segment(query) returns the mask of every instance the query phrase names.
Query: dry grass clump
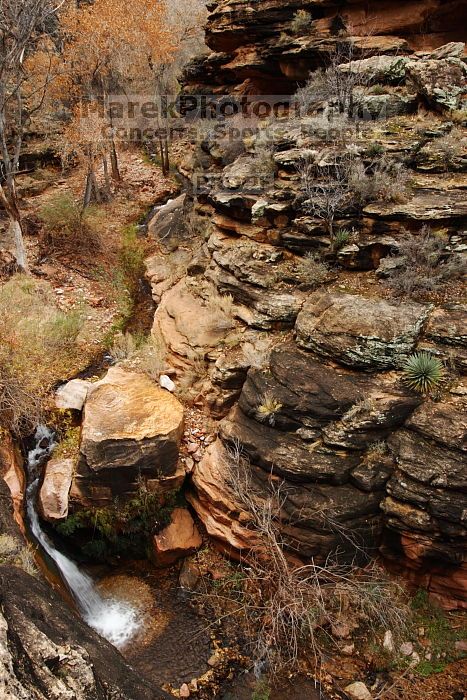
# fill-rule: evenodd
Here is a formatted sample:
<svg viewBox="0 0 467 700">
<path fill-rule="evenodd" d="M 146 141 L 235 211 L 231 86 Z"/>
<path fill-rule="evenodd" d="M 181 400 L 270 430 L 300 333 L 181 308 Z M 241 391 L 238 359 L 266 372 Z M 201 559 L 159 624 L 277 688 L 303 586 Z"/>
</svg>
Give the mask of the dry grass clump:
<svg viewBox="0 0 467 700">
<path fill-rule="evenodd" d="M 157 382 L 164 369 L 167 353 L 167 349 L 162 340 L 152 335 L 146 338 L 129 333 L 120 333 L 115 336 L 111 351 L 112 357 L 124 366 L 132 370 L 142 372 Z"/>
<path fill-rule="evenodd" d="M 308 564 L 298 565 L 289 561 L 281 532 L 281 514 L 287 495 L 285 487 L 271 479 L 268 493 L 259 493 L 251 478 L 251 468 L 238 443 L 234 443 L 227 451 L 225 462 L 225 486 L 241 510 L 249 514 L 243 521 L 252 532 L 251 541 L 257 542 L 247 554 L 244 563 L 233 577 L 205 595 L 219 613 L 225 616 L 226 602 L 231 600 L 235 622 L 244 630 L 255 670 L 259 675 L 264 672 L 273 676 L 296 671 L 311 659 L 317 667 L 332 647 L 339 648 L 336 631 L 344 625 L 352 627 L 354 623 L 371 633 L 390 630 L 397 639 L 402 638 L 406 630 L 409 612 L 401 589 L 387 579 L 382 570 L 374 564 L 361 569 L 340 564 L 331 556 L 324 562 L 318 563 L 312 558 Z"/>
<path fill-rule="evenodd" d="M 203 385 L 209 373 L 210 362 L 206 359 L 204 352 L 194 350 L 186 357 L 190 364 L 178 379 L 177 384 L 177 396 L 180 400 L 189 405 L 194 405 L 203 391 Z"/>
<path fill-rule="evenodd" d="M 2 328 L 2 342 L 0 346 L 0 424 L 17 435 L 26 433 L 34 428 L 41 416 L 42 409 L 50 388 L 58 381 L 77 370 L 77 340 L 83 326 L 84 309 L 75 309 L 65 313 L 57 308 L 51 288 L 46 284 L 21 275 L 16 275 L 0 288 L 0 324 Z"/>
<path fill-rule="evenodd" d="M 27 574 L 34 575 L 37 573 L 33 552 L 30 546 L 22 544 L 16 537 L 6 534 L 0 534 L 0 564 L 13 565 L 18 566 L 24 570 Z"/>
<path fill-rule="evenodd" d="M 234 326 L 233 319 L 235 311 L 235 306 L 233 297 L 229 294 L 221 295 L 214 287 L 210 290 L 207 304 L 211 317 L 211 324 L 213 328 L 220 331 L 225 330 L 229 330 Z"/>
</svg>

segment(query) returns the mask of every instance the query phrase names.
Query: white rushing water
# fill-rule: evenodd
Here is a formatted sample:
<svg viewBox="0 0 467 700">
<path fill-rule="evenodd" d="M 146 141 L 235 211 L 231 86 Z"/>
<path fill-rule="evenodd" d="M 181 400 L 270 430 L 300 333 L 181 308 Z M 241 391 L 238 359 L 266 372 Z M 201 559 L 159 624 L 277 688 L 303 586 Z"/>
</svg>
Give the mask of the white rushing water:
<svg viewBox="0 0 467 700">
<path fill-rule="evenodd" d="M 27 513 L 32 533 L 40 545 L 56 564 L 64 581 L 69 589 L 85 621 L 99 634 L 117 647 L 123 647 L 135 634 L 141 623 L 140 617 L 136 608 L 125 602 L 111 598 L 107 599 L 103 597 L 96 587 L 91 577 L 80 570 L 74 562 L 56 549 L 52 542 L 42 529 L 36 509 L 36 500 L 40 476 L 38 472 L 40 467 L 54 449 L 53 434 L 46 426 L 38 426 L 35 436 L 36 446 L 28 453 L 28 470 L 32 481 L 28 487 L 26 494 Z"/>
</svg>

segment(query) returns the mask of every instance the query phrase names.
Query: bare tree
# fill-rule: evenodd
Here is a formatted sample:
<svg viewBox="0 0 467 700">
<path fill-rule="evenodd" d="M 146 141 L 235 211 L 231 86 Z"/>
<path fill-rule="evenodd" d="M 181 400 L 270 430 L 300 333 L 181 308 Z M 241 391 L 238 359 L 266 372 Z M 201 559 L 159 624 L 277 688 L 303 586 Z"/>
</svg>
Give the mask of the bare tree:
<svg viewBox="0 0 467 700">
<path fill-rule="evenodd" d="M 358 105 L 358 96 L 355 88 L 365 88 L 372 77 L 361 68 L 361 62 L 355 59 L 355 48 L 352 38 L 348 38 L 337 43 L 334 50 L 330 56 L 329 65 L 325 68 L 316 70 L 305 85 L 297 91 L 296 96 L 298 108 L 306 112 L 322 103 L 330 102 L 336 105 L 338 112 L 347 116 L 355 116 Z"/>
<path fill-rule="evenodd" d="M 27 259 L 23 236 L 23 228 L 16 187 L 16 182 L 22 150 L 25 130 L 33 112 L 38 110 L 43 104 L 52 73 L 54 48 L 51 40 L 56 29 L 56 13 L 66 0 L 0 0 L 0 144 L 2 161 L 0 165 L 0 200 L 8 216 L 10 224 L 10 231 L 14 240 L 18 267 L 24 270 L 28 269 Z M 36 65 L 33 60 L 40 55 L 40 59 Z"/>
<path fill-rule="evenodd" d="M 167 61 L 156 64 L 150 64 L 154 85 L 154 90 L 156 101 L 166 95 L 176 95 L 179 90 L 178 80 L 183 67 L 191 58 L 205 49 L 203 28 L 207 14 L 205 0 L 168 0 L 164 2 L 165 10 L 165 23 L 174 43 L 174 49 Z M 163 173 L 167 175 L 170 169 L 169 142 L 169 126 L 168 119 L 162 114 L 158 114 L 159 151 Z"/>
<path fill-rule="evenodd" d="M 333 155 L 331 160 L 324 165 L 318 166 L 313 158 L 305 158 L 297 165 L 305 198 L 303 206 L 307 212 L 324 222 L 332 247 L 334 243 L 335 232 L 334 227 L 335 218 L 351 200 L 352 190 L 350 181 L 351 167 L 351 161 L 349 157 Z"/>
</svg>

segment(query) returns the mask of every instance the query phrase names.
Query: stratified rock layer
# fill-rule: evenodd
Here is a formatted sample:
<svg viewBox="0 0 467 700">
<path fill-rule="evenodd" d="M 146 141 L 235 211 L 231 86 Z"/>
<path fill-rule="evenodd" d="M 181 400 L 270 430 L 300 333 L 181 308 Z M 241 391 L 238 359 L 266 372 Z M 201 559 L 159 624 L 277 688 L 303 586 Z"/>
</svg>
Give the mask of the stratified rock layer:
<svg viewBox="0 0 467 700">
<path fill-rule="evenodd" d="M 449 42 L 461 42 L 466 39 L 463 29 L 467 20 L 467 10 L 462 0 L 384 0 L 368 2 L 361 0 L 344 3 L 334 0 L 308 0 L 302 3 L 295 0 L 259 0 L 254 3 L 246 3 L 240 0 L 221 0 L 210 4 L 206 40 L 213 53 L 195 60 L 185 69 L 185 80 L 190 91 L 204 94 L 207 89 L 215 93 L 233 91 L 255 94 L 284 94 L 294 92 L 297 82 L 305 80 L 310 71 L 323 65 L 346 29 L 356 38 L 355 47 L 361 57 L 383 54 L 409 54 L 419 50 L 430 51 Z M 292 23 L 296 10 L 308 10 L 312 21 L 299 32 L 294 31 Z M 432 97 L 436 81 L 427 90 L 427 96 Z M 447 60 L 454 60 L 450 54 L 442 55 Z M 448 90 L 447 98 L 450 105 L 452 96 Z M 429 80 L 422 78 L 424 85 L 429 85 Z M 438 72 L 436 79 L 442 81 L 442 77 Z"/>
<path fill-rule="evenodd" d="M 467 533 L 467 441 L 467 401 L 464 393 L 450 402 L 425 403 L 415 411 L 402 430 L 394 433 L 388 442 L 396 460 L 396 469 L 387 486 L 388 495 L 382 504 L 389 528 L 399 534 L 398 541 L 388 534 L 384 549 L 395 569 L 400 568 L 401 556 L 413 579 L 423 583 L 440 601 L 457 600 L 457 607 L 465 606 L 467 599 L 467 566 L 465 560 L 465 544 Z M 399 556 L 393 551 L 399 549 Z"/>
</svg>

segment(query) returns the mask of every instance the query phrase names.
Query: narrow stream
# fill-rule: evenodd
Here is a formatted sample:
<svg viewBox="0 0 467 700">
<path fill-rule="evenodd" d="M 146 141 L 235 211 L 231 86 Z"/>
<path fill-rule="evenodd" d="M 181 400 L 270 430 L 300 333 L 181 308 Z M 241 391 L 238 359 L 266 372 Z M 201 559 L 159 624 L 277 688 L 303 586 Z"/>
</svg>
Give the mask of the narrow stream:
<svg viewBox="0 0 467 700">
<path fill-rule="evenodd" d="M 64 582 L 72 595 L 83 618 L 97 633 L 119 648 L 123 648 L 135 634 L 141 625 L 139 612 L 131 605 L 113 598 L 106 598 L 101 595 L 91 577 L 79 569 L 73 561 L 57 550 L 52 542 L 42 529 L 36 507 L 38 490 L 40 481 L 40 468 L 51 454 L 56 446 L 53 432 L 45 426 L 38 426 L 35 435 L 35 447 L 29 451 L 27 463 L 30 482 L 26 492 L 26 507 L 30 528 L 37 542 L 55 563 Z"/>
</svg>

